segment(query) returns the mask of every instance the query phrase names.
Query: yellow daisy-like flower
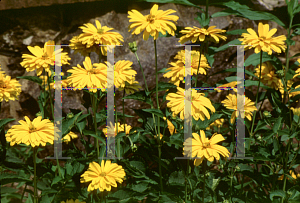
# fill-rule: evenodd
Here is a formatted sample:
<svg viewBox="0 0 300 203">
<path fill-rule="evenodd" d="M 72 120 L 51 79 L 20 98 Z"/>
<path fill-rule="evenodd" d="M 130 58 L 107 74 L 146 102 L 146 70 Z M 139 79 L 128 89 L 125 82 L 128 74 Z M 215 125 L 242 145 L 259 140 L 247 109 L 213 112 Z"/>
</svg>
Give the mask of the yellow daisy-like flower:
<svg viewBox="0 0 300 203">
<path fill-rule="evenodd" d="M 95 20 L 96 26 L 96 28 L 93 24 L 89 23 L 83 25 L 85 26 L 78 27 L 81 28 L 84 33 L 80 34 L 78 38 L 78 40 L 88 48 L 92 47 L 94 45 L 121 45 L 121 41 L 122 43 L 124 41 L 122 35 L 116 32 L 109 32 L 114 29 L 106 26 L 101 26 L 101 23 L 97 20 Z M 102 54 L 106 56 L 107 54 L 107 47 L 105 46 L 101 46 L 101 50 Z"/>
<path fill-rule="evenodd" d="M 208 110 L 206 108 L 210 109 L 212 111 L 210 112 L 215 112 L 215 109 L 212 104 L 210 100 L 204 96 L 203 97 L 204 93 L 197 93 L 197 91 L 193 89 L 192 90 L 192 100 L 191 104 L 192 108 L 192 115 L 196 121 L 197 120 L 201 119 L 203 122 L 206 118 L 210 119 L 210 115 Z M 180 119 L 184 119 L 184 99 L 185 97 L 183 88 L 177 87 L 177 93 L 171 93 L 166 96 L 166 100 L 167 100 L 171 101 L 167 103 L 167 107 L 170 108 L 173 113 L 173 117 L 175 117 L 179 112 L 180 114 Z"/>
<path fill-rule="evenodd" d="M 87 202 L 82 202 L 77 199 L 74 201 L 73 199 L 69 199 L 71 200 L 67 200 L 66 202 L 65 201 L 61 201 L 61 203 L 81 203 L 85 203 Z"/>
<path fill-rule="evenodd" d="M 114 67 L 114 84 L 116 88 L 120 88 L 118 87 L 124 88 L 125 86 L 125 81 L 130 82 L 132 81 L 132 76 L 134 76 L 138 73 L 134 70 L 133 70 L 131 66 L 133 63 L 130 61 L 121 60 L 116 63 Z"/>
<path fill-rule="evenodd" d="M 79 53 L 84 56 L 89 56 L 90 53 L 93 52 L 99 53 L 100 48 L 99 48 L 98 44 L 97 46 L 96 44 L 88 48 L 87 49 L 87 45 L 83 44 L 79 39 L 79 36 L 74 36 L 70 41 L 70 45 L 69 43 L 70 48 L 74 50 L 75 53 Z"/>
<path fill-rule="evenodd" d="M 118 88 L 118 90 L 123 91 L 124 89 L 125 88 L 126 95 L 127 94 L 132 94 L 136 91 L 137 91 L 142 88 L 139 84 L 139 82 L 137 81 L 135 81 L 135 77 L 134 78 L 133 76 L 131 80 L 125 82 L 125 87 L 123 88 L 121 87 Z M 126 83 L 127 82 L 127 85 Z"/>
<path fill-rule="evenodd" d="M 288 80 L 287 83 L 287 88 L 289 95 L 290 98 L 295 96 L 299 94 L 300 94 L 300 91 L 291 92 L 291 88 L 294 83 L 294 80 L 292 79 L 290 80 Z M 280 93 L 281 91 L 282 99 L 284 96 L 284 87 L 282 83 L 281 80 L 280 82 L 282 85 L 279 89 Z M 300 85 L 299 85 L 295 87 L 295 89 L 300 88 Z"/>
<path fill-rule="evenodd" d="M 206 130 L 213 129 L 214 125 L 215 126 L 219 128 L 221 127 L 222 124 L 223 126 L 224 120 L 223 118 L 219 119 L 218 119 L 214 121 L 214 122 L 209 125 L 210 126 L 206 128 Z"/>
<path fill-rule="evenodd" d="M 54 45 L 54 41 L 49 41 L 44 44 L 44 48 L 41 48 L 38 46 L 33 47 L 29 46 L 27 47 L 29 50 L 34 56 L 27 54 L 22 54 L 23 62 L 19 63 L 29 72 L 32 71 L 37 70 L 37 76 L 41 75 L 43 70 L 45 69 L 49 76 L 51 75 L 50 65 L 54 67 L 55 57 L 59 54 L 61 54 L 61 63 L 64 64 L 69 64 L 68 61 L 70 59 L 67 54 L 68 53 L 62 52 L 62 49 L 54 51 L 55 47 L 53 46 L 46 46 L 49 45 Z M 56 64 L 60 66 L 62 65 L 60 64 Z"/>
<path fill-rule="evenodd" d="M 244 38 L 239 38 L 240 41 L 242 41 L 242 45 L 253 45 L 244 47 L 247 49 L 251 49 L 254 48 L 255 53 L 259 53 L 261 51 L 267 52 L 270 56 L 272 54 L 272 50 L 273 50 L 278 53 L 281 53 L 281 50 L 285 52 L 286 46 L 285 47 L 286 36 L 282 35 L 281 35 L 277 37 L 271 37 L 276 33 L 277 29 L 275 28 L 274 28 L 269 31 L 269 24 L 265 24 L 259 23 L 258 28 L 258 36 L 256 33 L 251 27 L 247 29 L 248 33 L 243 33 L 242 36 Z"/>
<path fill-rule="evenodd" d="M 277 76 L 277 74 L 275 74 L 276 70 L 275 69 L 270 62 L 264 62 L 266 63 L 262 63 L 261 76 L 261 82 L 266 85 L 270 86 L 270 87 L 275 89 L 276 90 L 277 90 L 282 87 L 282 85 L 281 81 Z M 255 75 L 258 77 L 259 77 L 260 69 L 260 65 L 258 65 L 258 67 L 254 70 L 256 71 Z"/>
<path fill-rule="evenodd" d="M 182 50 L 178 52 L 178 54 L 173 58 L 178 59 L 178 61 L 174 63 L 175 62 L 168 63 L 173 66 L 165 70 L 171 70 L 163 75 L 163 76 L 167 78 L 171 78 L 170 82 L 174 83 L 177 86 L 179 86 L 181 80 L 184 84 L 186 82 L 184 81 L 185 75 L 185 50 Z M 199 59 L 200 53 L 199 51 L 191 51 L 191 75 L 196 75 L 199 63 Z M 205 56 L 203 55 L 202 54 L 198 73 L 206 75 L 206 70 L 210 67 Z"/>
<path fill-rule="evenodd" d="M 235 81 L 230 82 L 219 86 L 218 87 L 218 88 L 214 89 L 218 91 L 216 92 L 221 92 L 221 90 L 220 89 L 228 87 L 232 87 L 236 88 L 238 83 L 239 84 L 242 82 L 238 81 L 239 82 Z M 234 92 L 237 92 L 237 89 L 233 89 Z"/>
<path fill-rule="evenodd" d="M 118 121 L 118 134 L 119 132 L 123 132 L 125 131 L 125 127 L 126 127 L 126 135 L 127 135 L 129 134 L 132 127 L 129 125 L 125 124 L 125 126 L 124 125 L 124 124 L 121 125 Z M 107 128 L 103 128 L 103 130 L 102 130 L 105 136 L 107 136 Z M 117 127 L 116 128 L 117 124 L 115 123 L 114 132 L 115 132 L 115 136 L 117 135 L 117 131 L 116 133 Z"/>
<path fill-rule="evenodd" d="M 105 64 L 101 63 L 96 63 L 92 64 L 90 58 L 86 57 L 84 63 L 83 61 L 84 68 L 82 68 L 78 63 L 77 67 L 73 67 L 73 69 L 66 71 L 72 73 L 72 75 L 68 77 L 68 83 L 72 84 L 75 88 L 79 88 L 79 89 L 87 87 L 88 88 L 92 88 L 88 90 L 91 92 L 97 92 L 97 88 L 106 88 L 107 84 L 107 67 Z M 105 91 L 105 89 L 101 89 L 101 91 Z"/>
<path fill-rule="evenodd" d="M 48 119 L 43 119 L 43 121 L 41 115 L 36 118 L 31 122 L 29 118 L 26 115 L 25 118 L 26 122 L 22 120 L 18 122 L 21 124 L 12 126 L 12 128 L 7 131 L 6 138 L 7 141 L 11 143 L 10 144 L 12 147 L 13 145 L 23 143 L 27 145 L 31 145 L 33 147 L 40 146 L 38 145 L 46 146 L 47 141 L 48 142 L 53 145 L 54 137 L 54 124 Z"/>
<path fill-rule="evenodd" d="M 162 118 L 165 120 L 167 120 L 168 129 L 169 129 L 171 135 L 173 135 L 174 131 L 174 129 L 176 134 L 176 130 L 174 126 L 171 121 L 170 121 L 165 117 Z"/>
<path fill-rule="evenodd" d="M 139 34 L 144 30 L 143 34 L 143 38 L 146 42 L 151 34 L 155 41 L 158 37 L 160 31 L 164 36 L 166 33 L 166 31 L 173 36 L 175 35 L 176 25 L 175 27 L 174 21 L 176 24 L 179 17 L 174 15 L 169 15 L 176 12 L 175 10 L 170 9 L 166 11 L 160 10 L 158 10 L 158 6 L 156 3 L 151 9 L 149 15 L 143 16 L 139 11 L 135 10 L 128 11 L 129 16 L 127 17 L 131 19 L 128 21 L 133 23 L 129 26 L 129 33 L 132 29 L 133 30 L 132 35 L 134 34 L 138 35 Z"/>
<path fill-rule="evenodd" d="M 80 183 L 88 182 L 93 181 L 89 184 L 88 189 L 88 191 L 92 191 L 98 189 L 102 192 L 105 190 L 110 191 L 111 191 L 111 187 L 117 187 L 117 182 L 122 183 L 124 178 L 126 174 L 122 166 L 115 163 L 111 163 L 110 159 L 109 161 L 108 159 L 105 163 L 103 159 L 101 162 L 101 167 L 98 163 L 94 162 L 90 163 L 89 166 L 88 170 L 81 175 Z"/>
<path fill-rule="evenodd" d="M 78 135 L 73 132 L 70 131 L 69 133 L 62 138 L 62 140 L 68 144 L 71 140 L 72 139 L 78 138 Z"/>
<path fill-rule="evenodd" d="M 295 108 L 291 107 L 292 112 L 293 110 L 294 115 L 298 115 L 300 118 L 300 108 Z"/>
<path fill-rule="evenodd" d="M 217 143 L 225 140 L 223 136 L 220 134 L 216 133 L 212 135 L 211 139 L 209 139 L 205 136 L 205 132 L 202 130 L 200 130 L 200 136 L 196 133 L 192 133 L 193 137 L 194 138 L 188 138 L 184 143 L 183 154 L 188 156 L 191 157 L 201 157 L 201 159 L 196 159 L 194 160 L 194 164 L 195 166 L 199 166 L 202 162 L 204 158 L 211 162 L 215 160 L 213 159 L 219 160 L 220 158 L 220 154 L 225 157 L 229 157 L 230 152 L 224 147 L 217 144 Z M 187 150 L 187 154 L 185 154 L 186 152 Z"/>
<path fill-rule="evenodd" d="M 300 178 L 300 174 L 298 174 L 296 175 L 291 169 L 289 172 L 292 177 L 292 178 L 296 180 L 298 178 Z M 284 176 L 285 175 L 281 175 L 278 179 L 279 180 L 283 180 Z M 288 176 L 287 179 L 288 180 L 289 180 Z"/>
<path fill-rule="evenodd" d="M 296 74 L 292 77 L 294 78 L 300 75 L 300 68 L 298 68 L 295 72 Z M 300 66 L 300 57 L 297 61 L 299 64 Z"/>
<path fill-rule="evenodd" d="M 251 121 L 252 111 L 257 110 L 256 106 L 255 108 L 255 103 L 251 101 L 248 97 L 245 97 L 245 102 L 243 101 L 237 101 L 237 96 L 233 94 L 229 94 L 225 100 L 220 103 L 223 103 L 225 107 L 229 109 L 233 109 L 234 111 L 231 116 L 231 123 L 233 124 L 235 121 L 236 117 L 238 117 L 240 113 L 242 118 L 243 118 L 246 116 L 247 119 Z M 238 110 L 237 107 L 237 102 L 241 102 L 241 106 L 242 104 L 244 107 L 244 112 L 241 112 L 241 110 Z"/>
<path fill-rule="evenodd" d="M 0 101 L 1 103 L 4 99 L 7 103 L 10 100 L 18 100 L 18 96 L 20 95 L 21 90 L 21 86 L 19 82 L 15 79 L 11 79 L 11 77 L 4 74 L 4 71 L 1 71 L 0 74 Z"/>
<path fill-rule="evenodd" d="M 227 40 L 227 37 L 220 34 L 226 32 L 226 30 L 216 29 L 214 28 L 217 26 L 211 26 L 207 29 L 203 28 L 199 28 L 195 26 L 192 27 L 186 27 L 185 30 L 181 30 L 180 32 L 185 35 L 180 38 L 179 43 L 183 44 L 188 41 L 190 41 L 193 43 L 195 43 L 198 38 L 200 42 L 206 41 L 204 40 L 206 39 L 218 43 L 219 43 L 219 38 L 225 41 Z"/>
</svg>

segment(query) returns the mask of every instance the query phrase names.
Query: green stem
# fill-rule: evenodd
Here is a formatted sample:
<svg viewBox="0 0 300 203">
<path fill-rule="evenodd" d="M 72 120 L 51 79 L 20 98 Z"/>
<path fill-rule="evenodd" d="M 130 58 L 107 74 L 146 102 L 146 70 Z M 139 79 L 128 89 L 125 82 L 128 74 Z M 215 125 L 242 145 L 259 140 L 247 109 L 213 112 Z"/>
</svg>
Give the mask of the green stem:
<svg viewBox="0 0 300 203">
<path fill-rule="evenodd" d="M 24 196 L 27 185 L 27 184 L 26 182 L 24 189 L 22 193 L 21 200 L 19 201 L 24 202 L 22 201 Z"/>
<path fill-rule="evenodd" d="M 46 87 L 45 89 L 46 85 L 46 71 L 44 71 L 44 78 L 43 93 L 44 93 L 43 96 L 43 103 L 42 101 L 43 108 L 42 119 L 46 118 L 45 117 L 45 107 L 46 95 L 45 97 L 46 89 L 45 91 Z"/>
<path fill-rule="evenodd" d="M 208 0 L 206 0 L 206 6 L 205 15 L 205 19 L 208 19 Z"/>
<path fill-rule="evenodd" d="M 118 156 L 117 154 L 119 161 L 121 156 L 120 149 L 120 137 L 119 139 L 118 137 L 117 142 Z M 116 135 L 117 135 L 119 131 L 118 130 L 118 123 L 117 110 L 117 106 L 115 110 L 116 120 L 115 119 L 116 127 Z M 114 96 L 114 103 L 116 107 L 117 105 L 116 104 L 116 100 Z"/>
<path fill-rule="evenodd" d="M 140 61 L 136 52 L 134 52 L 140 67 L 144 80 L 145 83 L 146 91 L 149 92 L 148 85 L 147 87 L 147 82 L 144 74 L 143 69 L 141 65 Z M 156 124 L 154 114 L 152 112 L 152 116 L 155 128 L 155 132 L 157 135 Z M 154 109 L 154 107 L 152 103 L 151 105 L 151 109 Z"/>
<path fill-rule="evenodd" d="M 102 56 L 101 47 L 102 46 L 98 46 L 100 47 L 99 56 L 99 63 L 101 63 Z"/>
<path fill-rule="evenodd" d="M 203 191 L 202 202 L 204 203 L 205 193 L 206 181 L 205 183 L 206 179 L 206 168 L 207 162 L 205 159 L 203 162 L 204 167 L 203 170 L 203 177 L 204 175 L 203 180 Z"/>
<path fill-rule="evenodd" d="M 262 63 L 262 56 L 263 52 L 261 50 L 260 55 L 260 68 L 259 81 L 257 91 L 256 97 L 255 106 L 256 107 L 258 100 L 259 90 L 261 81 L 261 77 Z M 253 137 L 253 133 L 252 135 L 253 132 L 255 120 L 256 115 L 257 111 L 255 111 L 254 114 L 252 122 L 251 131 L 250 136 Z"/>
<path fill-rule="evenodd" d="M 195 87 L 196 89 L 197 85 L 199 70 L 201 61 L 201 58 L 203 46 L 200 46 L 200 51 L 199 62 L 197 70 L 196 79 L 195 83 Z"/>
<path fill-rule="evenodd" d="M 125 104 L 124 100 L 124 98 L 122 102 L 123 110 L 123 120 L 125 135 L 126 133 L 126 124 L 125 126 L 126 121 L 125 117 L 125 113 L 124 102 Z M 123 95 L 123 99 L 125 96 L 125 88 L 124 86 Z"/>
<path fill-rule="evenodd" d="M 50 100 L 50 104 L 51 108 L 52 117 L 54 120 L 54 113 L 53 102 L 50 86 L 50 78 L 49 76 L 47 81 L 48 85 L 48 88 Z"/>
<path fill-rule="evenodd" d="M 287 154 L 284 165 L 284 179 L 283 179 L 284 181 L 283 190 L 285 194 L 286 188 L 286 179 L 287 181 L 286 177 L 287 171 L 288 173 L 287 166 L 287 161 L 288 163 L 290 149 L 291 143 L 293 139 L 289 139 L 288 143 L 288 147 Z M 281 201 L 282 203 L 284 202 L 284 198 L 283 196 Z"/>
<path fill-rule="evenodd" d="M 36 161 L 37 151 L 37 147 L 34 147 L 33 150 L 33 155 L 34 171 L 34 203 L 38 203 L 37 188 L 37 183 L 36 168 Z"/>
<path fill-rule="evenodd" d="M 162 175 L 161 166 L 161 147 L 160 130 L 160 117 L 157 117 L 158 121 L 157 127 L 158 127 L 157 139 L 158 141 L 158 153 L 159 157 L 158 158 L 159 164 L 159 168 L 160 182 L 161 192 L 163 193 Z M 158 72 L 157 67 L 157 51 L 156 40 L 154 40 L 155 59 L 155 64 L 156 80 L 156 97 L 157 107 L 158 111 L 160 109 L 159 105 L 158 94 Z"/>
<path fill-rule="evenodd" d="M 187 185 L 188 187 L 187 183 L 189 168 L 189 159 L 187 159 L 187 166 L 186 173 L 185 177 L 186 175 L 185 180 L 185 202 L 187 202 L 187 195 L 188 197 L 187 190 Z"/>
<path fill-rule="evenodd" d="M 60 165 L 58 159 L 58 153 L 56 148 L 55 152 L 56 150 L 56 157 L 57 167 L 59 175 L 59 177 L 63 178 L 62 177 L 61 170 L 60 169 Z"/>
<path fill-rule="evenodd" d="M 96 92 L 95 94 L 94 92 L 92 96 L 91 94 L 92 98 L 92 102 L 91 100 L 93 107 L 93 111 L 94 117 L 93 115 L 94 121 L 94 125 L 95 133 L 96 137 L 98 137 L 97 132 L 97 123 L 96 119 L 97 107 L 97 99 L 98 93 Z M 96 147 L 97 153 L 97 158 L 99 158 L 100 157 L 99 144 L 98 138 L 97 138 L 95 139 L 94 139 L 96 144 L 94 146 Z"/>
</svg>

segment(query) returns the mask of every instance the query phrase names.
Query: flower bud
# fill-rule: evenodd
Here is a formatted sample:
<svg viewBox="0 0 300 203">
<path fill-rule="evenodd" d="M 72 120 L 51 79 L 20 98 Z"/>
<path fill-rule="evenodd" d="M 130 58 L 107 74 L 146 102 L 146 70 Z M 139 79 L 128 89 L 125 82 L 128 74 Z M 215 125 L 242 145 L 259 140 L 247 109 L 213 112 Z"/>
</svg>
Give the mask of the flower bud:
<svg viewBox="0 0 300 203">
<path fill-rule="evenodd" d="M 263 115 L 268 118 L 272 117 L 271 113 L 269 111 L 265 111 L 264 110 Z"/>
<path fill-rule="evenodd" d="M 135 42 L 129 43 L 129 48 L 134 54 L 137 50 L 137 45 L 136 41 L 133 41 Z"/>
<path fill-rule="evenodd" d="M 280 78 L 284 77 L 284 70 L 280 70 L 276 71 L 276 73 L 279 79 Z"/>
<path fill-rule="evenodd" d="M 36 117 L 41 116 L 42 116 L 42 113 L 39 111 L 40 112 L 36 113 Z"/>
<path fill-rule="evenodd" d="M 73 119 L 74 115 L 72 112 L 67 114 L 67 118 L 71 119 L 72 117 Z"/>
</svg>

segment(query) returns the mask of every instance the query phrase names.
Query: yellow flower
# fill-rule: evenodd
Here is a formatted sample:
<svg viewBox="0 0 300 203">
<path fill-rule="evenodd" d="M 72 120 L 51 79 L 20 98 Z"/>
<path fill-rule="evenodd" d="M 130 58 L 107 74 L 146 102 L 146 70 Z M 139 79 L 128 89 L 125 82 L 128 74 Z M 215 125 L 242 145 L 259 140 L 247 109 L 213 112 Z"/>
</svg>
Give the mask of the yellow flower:
<svg viewBox="0 0 300 203">
<path fill-rule="evenodd" d="M 88 170 L 81 175 L 80 183 L 88 182 L 93 181 L 89 184 L 88 189 L 88 191 L 92 191 L 98 189 L 102 192 L 105 190 L 110 191 L 111 191 L 111 186 L 113 187 L 117 187 L 117 182 L 122 183 L 124 178 L 126 175 L 124 170 L 121 165 L 119 165 L 108 160 L 105 163 L 103 159 L 101 162 L 101 167 L 98 163 L 94 162 L 90 163 L 89 166 Z"/>
<path fill-rule="evenodd" d="M 121 60 L 116 63 L 114 67 L 114 84 L 116 88 L 120 88 L 118 87 L 124 88 L 125 86 L 125 81 L 130 82 L 132 81 L 132 76 L 136 75 L 138 73 L 134 70 L 133 70 L 131 66 L 133 63 L 129 61 Z"/>
<path fill-rule="evenodd" d="M 172 21 L 176 23 L 179 18 L 178 16 L 172 15 L 168 15 L 177 12 L 174 10 L 170 9 L 166 11 L 160 10 L 158 10 L 158 6 L 156 3 L 151 9 L 149 15 L 144 16 L 139 12 L 136 10 L 128 11 L 129 16 L 127 17 L 130 18 L 129 22 L 133 22 L 129 27 L 129 33 L 132 29 L 133 30 L 132 35 L 134 34 L 138 35 L 139 34 L 144 30 L 143 34 L 143 38 L 146 42 L 147 39 L 148 41 L 149 35 L 153 36 L 155 41 L 158 37 L 160 31 L 164 36 L 166 33 L 166 31 L 173 36 L 175 35 L 176 26 L 175 25 Z"/>
<path fill-rule="evenodd" d="M 76 88 L 86 88 L 84 87 L 91 88 L 89 91 L 94 93 L 97 92 L 97 88 L 106 88 L 107 78 L 107 67 L 105 64 L 101 63 L 96 63 L 92 64 L 90 58 L 86 57 L 84 63 L 83 61 L 84 68 L 82 68 L 78 63 L 77 67 L 73 67 L 73 69 L 66 71 L 72 73 L 72 75 L 68 77 L 68 82 L 74 86 Z M 105 89 L 101 89 L 101 91 L 105 91 Z"/>
<path fill-rule="evenodd" d="M 218 88 L 214 90 L 217 90 L 217 92 L 221 92 L 222 86 L 223 88 L 230 87 L 235 87 L 236 88 L 237 84 L 238 84 L 242 83 L 240 81 L 236 82 L 238 81 L 233 81 L 229 83 L 228 83 L 218 86 Z M 233 89 L 233 91 L 237 92 L 237 90 L 238 89 Z"/>
<path fill-rule="evenodd" d="M 82 202 L 77 199 L 74 201 L 73 199 L 69 199 L 71 200 L 67 200 L 66 202 L 65 201 L 61 201 L 61 203 L 81 203 L 85 203 L 87 202 Z"/>
<path fill-rule="evenodd" d="M 298 68 L 295 72 L 296 74 L 292 77 L 294 78 L 300 75 L 300 68 Z M 297 61 L 299 64 L 300 67 L 300 57 Z"/>
<path fill-rule="evenodd" d="M 125 87 L 123 88 L 121 87 L 119 87 L 119 90 L 122 91 L 125 89 L 126 94 L 132 94 L 136 91 L 137 91 L 142 87 L 140 86 L 138 81 L 135 81 L 135 77 L 131 77 L 133 78 L 130 80 L 125 82 Z M 126 83 L 127 82 L 127 85 Z"/>
<path fill-rule="evenodd" d="M 188 41 L 190 41 L 193 43 L 195 43 L 198 38 L 200 42 L 203 42 L 207 36 L 207 40 L 213 41 L 214 42 L 219 43 L 219 38 L 220 38 L 225 41 L 226 41 L 227 37 L 220 34 L 218 33 L 223 33 L 227 31 L 225 30 L 217 29 L 213 29 L 217 26 L 211 26 L 207 29 L 203 28 L 199 28 L 195 26 L 192 27 L 185 27 L 185 30 L 181 30 L 180 32 L 185 35 L 180 38 L 179 43 L 183 44 Z"/>
<path fill-rule="evenodd" d="M 122 35 L 116 32 L 109 32 L 114 29 L 106 26 L 101 26 L 100 22 L 97 20 L 95 20 L 96 26 L 96 28 L 93 24 L 89 23 L 83 25 L 85 26 L 78 27 L 81 28 L 84 33 L 80 34 L 78 40 L 88 48 L 92 47 L 94 45 L 121 45 L 121 41 L 122 43 L 124 41 Z M 105 46 L 101 46 L 101 50 L 102 54 L 106 56 L 107 54 L 107 47 Z"/>
<path fill-rule="evenodd" d="M 41 48 L 38 46 L 33 47 L 29 46 L 27 47 L 28 49 L 34 56 L 27 54 L 22 54 L 23 62 L 19 63 L 29 72 L 32 71 L 37 70 L 37 74 L 38 76 L 42 74 L 43 68 L 47 72 L 50 77 L 51 73 L 50 66 L 54 66 L 55 58 L 56 55 L 61 54 L 61 63 L 64 64 L 69 64 L 68 61 L 70 59 L 67 54 L 67 53 L 62 52 L 62 49 L 54 51 L 55 46 L 46 46 L 49 45 L 54 45 L 54 41 L 49 41 L 44 44 L 44 48 Z M 62 64 L 58 64 L 56 65 L 60 65 Z"/>
<path fill-rule="evenodd" d="M 277 29 L 275 28 L 269 31 L 269 24 L 265 24 L 259 23 L 258 28 L 258 36 L 256 33 L 251 27 L 247 29 L 248 33 L 243 33 L 242 36 L 244 38 L 239 38 L 240 41 L 242 41 L 242 45 L 253 45 L 251 46 L 247 46 L 244 48 L 249 49 L 254 48 L 255 53 L 259 53 L 261 51 L 267 52 L 270 56 L 272 54 L 272 50 L 273 50 L 278 53 L 281 53 L 281 50 L 285 51 L 286 47 L 285 45 L 286 37 L 287 36 L 281 35 L 277 37 L 271 37 L 276 33 Z"/>
<path fill-rule="evenodd" d="M 229 157 L 230 152 L 224 147 L 217 144 L 216 143 L 220 142 L 225 140 L 223 136 L 219 134 L 216 133 L 212 135 L 211 139 L 206 138 L 204 130 L 200 130 L 200 136 L 196 133 L 192 133 L 193 137 L 194 138 L 188 138 L 184 143 L 183 154 L 188 156 L 192 158 L 197 157 L 202 158 L 200 159 L 196 159 L 194 160 L 194 164 L 195 166 L 199 166 L 202 162 L 204 158 L 211 162 L 215 160 L 213 159 L 219 160 L 220 158 L 220 154 L 225 157 Z M 186 152 L 187 150 L 187 154 L 185 154 Z"/>
<path fill-rule="evenodd" d="M 119 132 L 123 132 L 125 131 L 124 127 L 125 128 L 126 127 L 126 135 L 128 135 L 132 127 L 129 125 L 125 124 L 125 127 L 124 126 L 124 124 L 120 125 L 119 121 L 118 123 L 118 134 Z M 105 136 L 107 136 L 107 128 L 103 128 L 103 130 L 102 130 Z M 117 131 L 116 126 L 117 124 L 115 123 L 114 131 L 115 133 L 115 137 L 117 134 L 116 129 Z"/>
<path fill-rule="evenodd" d="M 266 63 L 262 63 L 261 76 L 261 82 L 266 85 L 270 86 L 270 87 L 275 89 L 276 90 L 277 90 L 282 87 L 281 79 L 279 79 L 275 73 L 276 71 L 275 69 L 270 62 L 264 62 Z M 256 71 L 255 75 L 258 77 L 259 77 L 260 69 L 260 65 L 258 65 L 258 67 L 254 70 Z"/>
<path fill-rule="evenodd" d="M 210 126 L 206 128 L 206 130 L 213 129 L 213 126 L 215 126 L 219 128 L 224 122 L 224 119 L 222 118 L 220 119 L 218 119 L 214 121 L 214 122 L 209 125 Z"/>
<path fill-rule="evenodd" d="M 84 56 L 89 56 L 90 53 L 93 52 L 99 53 L 100 48 L 99 48 L 98 44 L 97 46 L 96 44 L 88 48 L 87 47 L 86 45 L 82 43 L 79 39 L 79 36 L 74 36 L 70 41 L 70 45 L 69 43 L 70 48 L 74 50 L 76 52 L 74 53 L 79 53 Z"/>
<path fill-rule="evenodd" d="M 78 138 L 77 134 L 75 134 L 75 133 L 70 131 L 69 133 L 62 138 L 62 140 L 68 144 L 71 140 L 72 139 Z"/>
<path fill-rule="evenodd" d="M 300 108 L 295 108 L 291 107 L 292 112 L 293 110 L 294 115 L 298 115 L 300 118 Z"/>
<path fill-rule="evenodd" d="M 184 81 L 185 75 L 185 50 L 182 50 L 178 52 L 178 53 L 174 58 L 179 60 L 175 64 L 174 62 L 168 63 L 173 66 L 165 70 L 171 70 L 163 75 L 163 76 L 167 78 L 171 78 L 170 82 L 174 83 L 177 86 L 179 86 L 181 80 L 184 84 L 185 83 L 185 79 Z M 199 51 L 191 51 L 191 75 L 196 75 L 199 63 L 199 59 L 200 53 Z M 206 57 L 202 54 L 199 69 L 199 73 L 202 74 L 206 75 L 206 69 L 210 68 L 207 61 Z"/>
<path fill-rule="evenodd" d="M 26 115 L 25 118 L 26 122 L 22 120 L 18 122 L 21 124 L 12 126 L 12 128 L 7 131 L 6 138 L 7 141 L 11 143 L 10 144 L 12 147 L 13 145 L 23 143 L 27 145 L 31 145 L 32 147 L 39 146 L 39 145 L 46 146 L 47 141 L 48 142 L 53 145 L 54 137 L 54 124 L 48 119 L 43 119 L 43 121 L 41 115 L 36 118 L 31 122 L 29 118 Z M 57 129 L 56 133 L 59 130 Z"/>
<path fill-rule="evenodd" d="M 290 98 L 295 96 L 299 94 L 300 94 L 300 91 L 292 92 L 291 93 L 291 88 L 294 82 L 294 80 L 292 79 L 290 80 L 288 80 L 287 83 L 287 88 L 289 95 Z M 284 86 L 282 85 L 279 89 L 280 93 L 281 91 L 282 99 L 284 96 Z M 300 85 L 299 85 L 295 87 L 295 89 L 300 88 Z M 281 80 L 280 83 L 282 84 Z"/>
<path fill-rule="evenodd" d="M 289 172 L 293 179 L 295 179 L 295 180 L 300 177 L 300 174 L 298 174 L 296 175 L 291 169 Z M 285 175 L 281 175 L 278 179 L 279 180 L 283 180 L 284 176 Z M 288 176 L 287 179 L 288 180 L 289 180 Z"/>
<path fill-rule="evenodd" d="M 257 110 L 256 106 L 255 108 L 255 103 L 251 101 L 248 97 L 245 97 L 245 101 L 237 101 L 237 96 L 233 94 L 229 94 L 225 100 L 220 103 L 223 103 L 225 107 L 229 109 L 233 109 L 234 111 L 231 116 L 231 123 L 233 124 L 235 121 L 236 117 L 238 117 L 240 113 L 241 115 L 242 119 L 243 118 L 246 116 L 247 119 L 251 121 L 252 111 Z M 244 112 L 241 112 L 241 110 L 238 110 L 237 107 L 237 102 L 241 102 L 241 106 L 242 104 L 244 107 Z"/>
<path fill-rule="evenodd" d="M 171 121 L 168 121 L 170 120 L 166 119 L 166 117 L 163 117 L 164 121 L 165 120 L 167 120 L 168 129 L 169 129 L 171 135 L 173 135 L 174 131 L 174 129 L 176 134 L 176 130 L 174 126 Z"/>
<path fill-rule="evenodd" d="M 11 79 L 11 77 L 4 74 L 4 71 L 1 71 L 0 74 L 0 101 L 1 103 L 4 99 L 7 103 L 10 100 L 17 100 L 19 95 L 20 95 L 21 90 L 21 86 L 19 82 L 15 79 Z"/>
<path fill-rule="evenodd" d="M 203 121 L 204 121 L 206 116 L 209 120 L 210 119 L 210 115 L 207 109 L 206 108 L 210 109 L 212 111 L 210 112 L 215 112 L 215 109 L 212 104 L 210 100 L 204 96 L 203 97 L 204 93 L 197 93 L 197 91 L 193 89 L 192 90 L 192 101 L 191 103 L 192 109 L 191 113 L 195 120 L 199 120 L 199 118 Z M 167 95 L 166 100 L 168 100 L 171 102 L 168 102 L 167 107 L 170 108 L 173 113 L 173 117 L 175 117 L 179 112 L 180 114 L 180 118 L 184 120 L 184 99 L 185 97 L 183 88 L 177 87 L 177 93 L 171 93 Z"/>
</svg>

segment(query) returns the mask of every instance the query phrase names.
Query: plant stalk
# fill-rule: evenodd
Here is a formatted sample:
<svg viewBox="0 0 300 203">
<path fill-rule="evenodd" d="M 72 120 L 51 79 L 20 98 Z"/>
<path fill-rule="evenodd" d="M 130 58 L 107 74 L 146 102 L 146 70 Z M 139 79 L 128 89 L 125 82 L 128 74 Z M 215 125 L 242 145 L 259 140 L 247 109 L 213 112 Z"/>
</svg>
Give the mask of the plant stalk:
<svg viewBox="0 0 300 203">
<path fill-rule="evenodd" d="M 36 168 L 36 161 L 37 151 L 37 147 L 34 147 L 33 150 L 33 155 L 34 171 L 34 203 L 38 203 L 37 188 L 37 183 Z"/>
</svg>

